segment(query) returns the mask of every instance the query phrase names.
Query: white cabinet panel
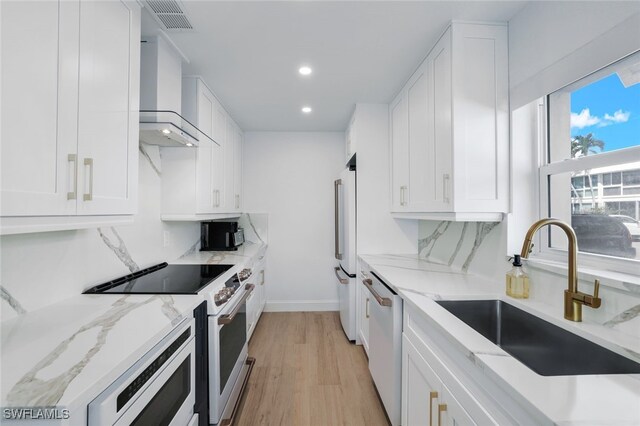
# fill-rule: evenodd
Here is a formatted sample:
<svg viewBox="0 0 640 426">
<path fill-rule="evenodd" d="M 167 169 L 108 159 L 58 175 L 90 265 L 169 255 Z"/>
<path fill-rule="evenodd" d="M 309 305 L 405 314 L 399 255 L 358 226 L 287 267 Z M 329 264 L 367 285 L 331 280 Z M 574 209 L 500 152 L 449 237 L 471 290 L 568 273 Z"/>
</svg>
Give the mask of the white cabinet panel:
<svg viewBox="0 0 640 426">
<path fill-rule="evenodd" d="M 119 214 L 134 213 L 136 209 L 136 200 L 138 153 L 138 124 L 140 39 L 140 11 L 136 4 L 115 1 L 111 2 L 82 2 L 80 8 L 79 120 L 78 129 L 79 189 L 82 194 L 78 207 L 78 214 Z"/>
<path fill-rule="evenodd" d="M 215 194 L 214 201 L 214 212 L 225 212 L 229 210 L 226 198 L 225 181 L 228 178 L 225 163 L 226 153 L 229 148 L 227 141 L 227 116 L 225 111 L 221 104 L 216 100 L 213 106 L 213 129 L 214 139 L 219 145 L 219 149 L 213 151 L 212 168 L 212 188 Z"/>
<path fill-rule="evenodd" d="M 358 333 L 359 341 L 363 346 L 367 355 L 369 351 L 369 325 L 371 298 L 371 294 L 368 290 L 362 283 L 363 276 L 360 275 L 356 284 L 358 289 L 358 302 L 359 306 L 358 313 L 359 317 L 358 326 Z"/>
<path fill-rule="evenodd" d="M 234 155 L 234 171 L 233 175 L 234 189 L 234 211 L 241 211 L 243 203 L 242 179 L 243 165 L 243 152 L 244 144 L 243 135 L 238 126 L 234 127 L 235 132 Z"/>
<path fill-rule="evenodd" d="M 77 150 L 77 72 L 78 56 L 77 45 L 78 31 L 77 26 L 79 7 L 78 2 L 0 2 L 2 67 L 1 72 L 2 87 L 1 130 L 1 191 L 0 216 L 74 215 L 77 210 L 74 192 L 76 172 L 74 156 Z"/>
<path fill-rule="evenodd" d="M 452 118 L 451 55 L 451 40 L 450 33 L 448 30 L 438 42 L 426 60 L 432 76 L 433 92 L 430 122 L 432 123 L 434 155 L 430 164 L 434 171 L 433 182 L 434 188 L 432 197 L 429 202 L 428 211 L 451 211 L 453 207 L 451 192 L 452 185 L 451 181 L 452 177 Z"/>
<path fill-rule="evenodd" d="M 218 148 L 215 144 L 203 136 L 199 136 L 200 142 L 197 148 L 196 173 L 196 213 L 209 213 L 213 211 L 214 204 L 213 179 L 213 167 L 212 163 L 214 156 L 213 150 Z M 213 97 L 198 79 L 198 92 L 196 96 L 197 102 L 197 122 L 196 126 L 206 135 L 211 137 L 213 133 Z"/>
<path fill-rule="evenodd" d="M 428 117 L 429 110 L 428 93 L 428 77 L 426 64 L 423 64 L 408 83 L 407 97 L 408 107 L 408 122 L 409 156 L 408 162 L 409 172 L 409 180 L 406 203 L 409 211 L 423 211 L 428 208 L 434 192 L 434 168 L 429 166 L 433 161 L 433 138 L 429 136 Z"/>
<path fill-rule="evenodd" d="M 441 384 L 437 376 L 407 338 L 403 335 L 403 381 L 402 424 L 406 426 L 417 426 L 437 424 L 438 404 L 441 398 L 442 388 Z"/>
<path fill-rule="evenodd" d="M 406 211 L 408 193 L 409 175 L 409 152 L 408 119 L 407 102 L 406 93 L 402 93 L 390 106 L 390 127 L 392 167 L 391 168 L 391 193 L 392 211 Z"/>
</svg>

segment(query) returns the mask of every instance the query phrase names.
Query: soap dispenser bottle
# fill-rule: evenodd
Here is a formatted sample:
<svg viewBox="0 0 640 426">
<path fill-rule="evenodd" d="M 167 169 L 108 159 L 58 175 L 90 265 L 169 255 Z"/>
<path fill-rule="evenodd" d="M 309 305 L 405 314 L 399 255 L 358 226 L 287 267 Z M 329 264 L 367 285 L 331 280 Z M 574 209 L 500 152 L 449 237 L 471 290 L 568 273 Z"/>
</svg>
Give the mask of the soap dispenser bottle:
<svg viewBox="0 0 640 426">
<path fill-rule="evenodd" d="M 513 268 L 506 274 L 506 294 L 514 298 L 525 299 L 529 297 L 529 278 L 522 268 L 521 255 L 514 255 Z"/>
</svg>

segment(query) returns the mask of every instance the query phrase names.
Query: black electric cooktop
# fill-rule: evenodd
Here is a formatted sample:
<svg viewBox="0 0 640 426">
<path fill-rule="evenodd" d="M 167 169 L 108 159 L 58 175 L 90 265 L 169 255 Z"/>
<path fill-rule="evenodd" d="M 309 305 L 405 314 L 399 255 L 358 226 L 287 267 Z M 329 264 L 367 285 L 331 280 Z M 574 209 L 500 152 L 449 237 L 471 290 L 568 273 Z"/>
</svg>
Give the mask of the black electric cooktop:
<svg viewBox="0 0 640 426">
<path fill-rule="evenodd" d="M 83 293 L 88 294 L 194 294 L 234 266 L 232 265 L 217 264 L 209 265 L 192 265 L 188 264 L 170 265 L 165 262 L 151 267 L 93 287 Z"/>
</svg>

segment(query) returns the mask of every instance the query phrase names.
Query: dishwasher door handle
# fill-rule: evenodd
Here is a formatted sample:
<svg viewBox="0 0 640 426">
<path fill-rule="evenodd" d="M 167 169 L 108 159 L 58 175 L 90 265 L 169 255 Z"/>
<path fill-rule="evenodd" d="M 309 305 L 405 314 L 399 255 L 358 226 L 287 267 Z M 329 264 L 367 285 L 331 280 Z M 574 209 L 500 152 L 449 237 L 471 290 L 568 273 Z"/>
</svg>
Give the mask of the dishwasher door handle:
<svg viewBox="0 0 640 426">
<path fill-rule="evenodd" d="M 376 300 L 377 301 L 379 305 L 384 306 L 391 307 L 392 305 L 392 299 L 383 297 L 373 288 L 373 284 L 371 278 L 367 278 L 362 280 L 363 283 L 367 288 Z"/>
<path fill-rule="evenodd" d="M 345 285 L 349 284 L 349 280 L 345 278 L 342 278 L 339 273 L 340 269 L 339 267 L 334 267 L 334 272 L 338 280 L 341 284 L 345 284 Z"/>
</svg>

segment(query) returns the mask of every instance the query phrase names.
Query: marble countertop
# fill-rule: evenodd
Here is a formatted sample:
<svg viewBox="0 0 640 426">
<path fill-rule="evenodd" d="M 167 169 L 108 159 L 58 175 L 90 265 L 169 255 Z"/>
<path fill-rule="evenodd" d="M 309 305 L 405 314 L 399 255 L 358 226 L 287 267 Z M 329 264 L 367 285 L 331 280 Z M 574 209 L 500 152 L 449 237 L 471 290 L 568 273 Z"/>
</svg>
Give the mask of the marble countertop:
<svg viewBox="0 0 640 426">
<path fill-rule="evenodd" d="M 437 304 L 435 300 L 500 299 L 622 355 L 640 362 L 640 330 L 636 337 L 598 324 L 584 322 L 576 323 L 565 320 L 556 307 L 532 299 L 522 300 L 510 298 L 504 294 L 504 283 L 492 281 L 420 259 L 417 255 L 361 255 L 360 260 L 396 291 L 410 307 L 418 311 L 428 321 L 439 328 L 452 344 L 465 354 L 485 376 L 505 389 L 517 401 L 524 406 L 532 407 L 555 424 L 569 425 L 600 424 L 640 424 L 640 374 L 615 375 L 559 376 L 540 376 Z"/>
<path fill-rule="evenodd" d="M 86 405 L 178 325 L 192 316 L 192 310 L 204 300 L 203 295 L 81 295 L 1 322 L 0 368 L 2 372 L 0 380 L 0 406 L 4 407 L 69 409 L 72 418 L 86 415 Z M 191 252 L 170 263 L 184 263 L 199 264 L 214 263 L 235 264 L 234 270 L 250 267 L 261 260 L 266 250 L 266 244 L 247 243 L 236 252 Z"/>
</svg>

